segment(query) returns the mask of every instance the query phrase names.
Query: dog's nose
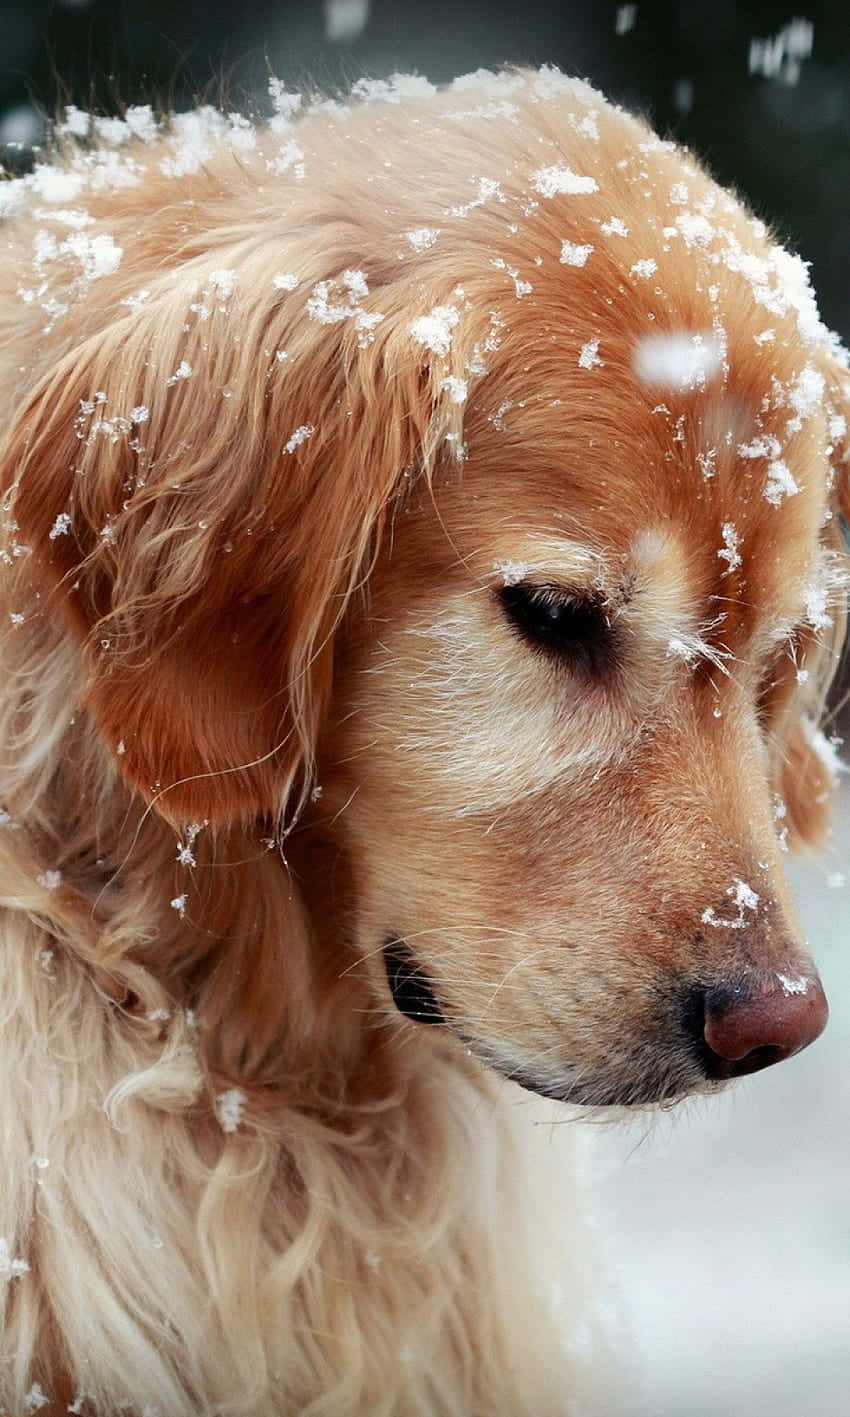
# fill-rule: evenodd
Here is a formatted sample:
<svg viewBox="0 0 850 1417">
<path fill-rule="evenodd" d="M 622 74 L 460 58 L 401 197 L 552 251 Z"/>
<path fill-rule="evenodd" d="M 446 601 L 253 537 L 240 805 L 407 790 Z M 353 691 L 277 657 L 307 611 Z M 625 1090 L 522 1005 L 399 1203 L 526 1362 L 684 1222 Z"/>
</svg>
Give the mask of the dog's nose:
<svg viewBox="0 0 850 1417">
<path fill-rule="evenodd" d="M 704 994 L 703 1031 L 708 1076 L 714 1079 L 732 1078 L 754 1072 L 793 1055 L 815 1040 L 825 1028 L 828 1017 L 828 1005 L 819 977 L 813 971 L 800 975 L 777 972 L 770 976 L 761 976 L 756 984 L 736 990 L 727 988 L 710 989 Z"/>
</svg>

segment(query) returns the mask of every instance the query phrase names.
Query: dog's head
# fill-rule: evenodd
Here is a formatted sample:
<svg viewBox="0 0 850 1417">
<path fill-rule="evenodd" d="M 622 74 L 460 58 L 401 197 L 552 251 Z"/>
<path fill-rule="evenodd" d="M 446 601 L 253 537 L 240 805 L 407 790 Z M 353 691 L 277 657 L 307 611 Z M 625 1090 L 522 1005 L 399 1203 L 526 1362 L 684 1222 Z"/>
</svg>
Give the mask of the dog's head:
<svg viewBox="0 0 850 1417">
<path fill-rule="evenodd" d="M 588 1103 L 661 1100 L 788 1056 L 819 1033 L 827 1013 L 818 977 L 796 933 L 780 856 L 789 836 L 813 841 L 825 825 L 830 773 L 815 726 L 841 629 L 838 497 L 849 503 L 843 453 L 848 376 L 818 318 L 802 267 L 691 161 L 585 87 L 546 72 L 484 80 L 485 94 L 460 91 L 308 117 L 296 132 L 306 177 L 275 158 L 271 135 L 238 164 L 222 139 L 186 208 L 148 202 L 142 265 L 132 260 L 142 198 L 117 234 L 128 262 L 21 410 L 4 453 L 16 537 L 35 551 L 33 585 L 52 581 L 84 646 L 86 702 L 130 781 L 172 821 L 302 812 L 292 852 L 307 838 L 345 861 L 347 937 L 384 996 L 412 1018 L 452 1028 L 480 1058 L 541 1092 Z M 91 199 L 104 232 L 118 220 L 107 198 Z"/>
</svg>

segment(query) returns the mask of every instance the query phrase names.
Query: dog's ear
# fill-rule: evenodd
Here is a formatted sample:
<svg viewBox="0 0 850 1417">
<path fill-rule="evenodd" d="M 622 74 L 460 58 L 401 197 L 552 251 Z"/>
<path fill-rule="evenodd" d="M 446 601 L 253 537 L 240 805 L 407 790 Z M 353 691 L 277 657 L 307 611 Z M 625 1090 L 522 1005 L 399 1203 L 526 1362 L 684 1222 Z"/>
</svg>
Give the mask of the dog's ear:
<svg viewBox="0 0 850 1417">
<path fill-rule="evenodd" d="M 163 276 L 138 304 L 62 358 L 22 407 L 0 453 L 12 556 L 26 546 L 31 588 L 46 615 L 63 608 L 83 646 L 84 699 L 127 777 L 171 820 L 223 820 L 243 813 L 278 813 L 309 776 L 311 750 L 330 690 L 332 636 L 352 589 L 361 581 L 397 490 L 411 470 L 428 465 L 459 412 L 439 391 L 444 374 L 425 344 L 414 340 L 390 293 L 372 313 L 363 272 L 348 270 L 335 300 L 333 278 L 301 294 L 275 278 L 281 253 L 255 249 L 224 270 L 220 251 L 179 281 Z"/>
<path fill-rule="evenodd" d="M 792 839 L 815 846 L 824 836 L 829 824 L 835 779 L 835 752 L 815 725 L 823 718 L 827 695 L 841 660 L 847 621 L 846 607 L 850 568 L 850 370 L 832 352 L 824 355 L 821 365 L 826 380 L 825 406 L 831 475 L 831 516 L 824 530 L 829 597 L 828 614 L 829 624 L 822 627 L 820 642 L 808 661 L 809 678 L 793 700 L 785 737 L 781 789 Z"/>
</svg>

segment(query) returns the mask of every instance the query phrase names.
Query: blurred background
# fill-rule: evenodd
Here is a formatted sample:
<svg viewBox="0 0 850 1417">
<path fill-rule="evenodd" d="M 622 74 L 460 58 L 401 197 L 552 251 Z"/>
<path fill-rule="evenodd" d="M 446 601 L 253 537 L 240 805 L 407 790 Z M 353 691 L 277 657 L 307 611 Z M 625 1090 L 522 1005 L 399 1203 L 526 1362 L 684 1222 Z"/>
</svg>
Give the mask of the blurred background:
<svg viewBox="0 0 850 1417">
<path fill-rule="evenodd" d="M 109 113 L 138 101 L 175 109 L 221 98 L 246 111 L 264 112 L 269 73 L 297 85 L 337 92 L 359 77 L 414 70 L 437 82 L 480 66 L 548 62 L 583 76 L 698 153 L 721 182 L 735 186 L 785 243 L 809 261 L 824 318 L 850 345 L 850 1 L 640 0 L 636 5 L 580 0 L 173 0 L 0 0 L 0 163 L 12 172 L 26 169 L 43 135 L 45 121 L 68 103 Z M 585 1129 L 601 1240 L 620 1281 L 644 1393 L 620 1417 L 849 1417 L 850 1394 L 850 792 L 845 778 L 836 831 L 825 855 L 794 868 L 803 921 L 831 998 L 833 1020 L 825 1038 L 798 1059 L 745 1080 L 724 1096 L 624 1130 Z"/>
</svg>

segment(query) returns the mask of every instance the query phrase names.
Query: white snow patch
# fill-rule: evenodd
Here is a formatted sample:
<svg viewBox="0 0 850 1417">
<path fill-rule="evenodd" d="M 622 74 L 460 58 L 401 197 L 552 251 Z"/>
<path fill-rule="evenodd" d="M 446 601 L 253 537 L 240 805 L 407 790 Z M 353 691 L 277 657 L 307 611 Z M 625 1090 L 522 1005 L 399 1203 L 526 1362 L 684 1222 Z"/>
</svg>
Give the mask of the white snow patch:
<svg viewBox="0 0 850 1417">
<path fill-rule="evenodd" d="M 404 98 L 415 98 L 430 97 L 437 92 L 436 86 L 422 76 L 412 74 L 394 73 L 387 79 L 377 79 L 361 78 L 352 85 L 351 92 L 352 96 L 368 102 L 385 102 L 398 105 Z"/>
<path fill-rule="evenodd" d="M 436 242 L 440 233 L 440 228 L 421 227 L 403 232 L 404 236 L 415 251 L 422 252 L 433 246 Z"/>
<path fill-rule="evenodd" d="M 91 123 L 91 115 L 87 112 L 74 105 L 68 105 L 64 111 L 64 119 L 56 125 L 56 132 L 61 135 L 71 136 L 83 140 L 88 137 Z"/>
<path fill-rule="evenodd" d="M 526 577 L 528 573 L 528 566 L 524 563 L 512 560 L 498 560 L 493 562 L 493 571 L 500 576 L 503 586 L 508 587 L 521 583 Z"/>
<path fill-rule="evenodd" d="M 36 877 L 37 884 L 50 891 L 58 889 L 62 882 L 62 873 L 58 870 L 49 870 Z"/>
<path fill-rule="evenodd" d="M 800 488 L 787 465 L 782 459 L 774 459 L 768 464 L 767 479 L 763 494 L 766 501 L 775 506 L 779 506 L 785 498 L 800 493 Z"/>
<path fill-rule="evenodd" d="M 54 540 L 69 533 L 72 525 L 72 520 L 70 514 L 66 513 L 59 513 L 56 518 L 49 533 L 49 539 Z"/>
<path fill-rule="evenodd" d="M 670 389 L 678 393 L 704 387 L 708 381 L 714 379 L 721 370 L 722 352 L 719 339 L 712 333 L 692 333 L 680 332 L 669 334 L 653 334 L 642 337 L 636 346 L 633 363 L 634 370 L 639 380 L 649 387 Z"/>
<path fill-rule="evenodd" d="M 117 245 L 112 236 L 107 233 L 100 233 L 92 237 L 78 229 L 59 246 L 56 254 L 60 256 L 68 255 L 79 261 L 85 280 L 92 280 L 111 274 L 119 268 L 123 254 L 123 248 Z"/>
<path fill-rule="evenodd" d="M 725 575 L 738 568 L 742 563 L 740 552 L 740 538 L 733 523 L 729 522 L 723 524 L 721 530 L 723 541 L 723 547 L 717 551 L 718 558 L 726 560 L 728 564 L 726 570 L 722 573 Z"/>
<path fill-rule="evenodd" d="M 622 219 L 615 217 L 603 222 L 600 226 L 601 232 L 606 235 L 617 235 L 625 237 L 629 235 L 629 229 Z"/>
<path fill-rule="evenodd" d="M 639 260 L 632 265 L 629 273 L 640 278 L 647 278 L 656 272 L 658 268 L 657 263 L 653 258 L 645 258 Z"/>
<path fill-rule="evenodd" d="M 583 369 L 589 370 L 595 367 L 602 367 L 604 362 L 599 356 L 600 338 L 595 338 L 585 343 L 582 347 L 580 351 L 578 362 L 579 367 Z"/>
<path fill-rule="evenodd" d="M 178 841 L 178 847 L 176 860 L 179 864 L 192 868 L 196 867 L 197 861 L 194 852 L 194 844 L 199 834 L 208 824 L 208 820 L 190 824 L 185 828 L 186 838 L 185 842 Z"/>
<path fill-rule="evenodd" d="M 776 977 L 782 987 L 783 992 L 786 996 L 803 995 L 807 995 L 809 989 L 810 979 L 805 976 L 790 977 L 776 970 Z"/>
<path fill-rule="evenodd" d="M 748 459 L 752 459 L 764 457 L 777 458 L 780 451 L 780 442 L 772 435 L 765 435 L 754 439 L 748 444 L 739 444 L 737 448 L 738 456 Z"/>
<path fill-rule="evenodd" d="M 734 884 L 726 890 L 726 894 L 732 898 L 732 904 L 738 909 L 738 916 L 732 920 L 726 920 L 718 918 L 712 906 L 703 911 L 701 918 L 702 923 L 708 924 L 715 928 L 724 928 L 736 930 L 744 928 L 748 922 L 744 919 L 744 910 L 756 911 L 759 901 L 759 895 L 743 880 L 736 878 Z"/>
<path fill-rule="evenodd" d="M 452 341 L 452 332 L 457 325 L 460 317 L 456 307 L 439 305 L 433 308 L 430 313 L 419 317 L 410 324 L 410 332 L 414 339 L 436 354 L 444 356 L 448 354 Z"/>
<path fill-rule="evenodd" d="M 630 32 L 635 26 L 637 15 L 637 3 L 629 3 L 618 6 L 615 15 L 615 32 L 619 37 Z"/>
<path fill-rule="evenodd" d="M 239 1088 L 232 1088 L 218 1094 L 215 1101 L 216 1116 L 223 1131 L 227 1133 L 233 1133 L 237 1131 L 243 1118 L 246 1099 L 244 1094 Z"/>
<path fill-rule="evenodd" d="M 12 1258 L 7 1238 L 0 1236 L 0 1275 L 16 1278 L 30 1272 L 29 1264 L 24 1258 Z"/>
<path fill-rule="evenodd" d="M 588 194 L 598 191 L 598 184 L 594 178 L 576 173 L 564 164 L 556 164 L 537 169 L 532 175 L 532 185 L 536 191 L 546 198 L 551 198 L 557 195 L 577 195 Z"/>
<path fill-rule="evenodd" d="M 451 401 L 456 404 L 461 404 L 466 401 L 468 394 L 468 385 L 467 381 L 456 376 L 448 376 L 443 380 L 442 387 L 448 394 Z"/>
<path fill-rule="evenodd" d="M 774 36 L 765 38 L 753 37 L 750 42 L 749 57 L 749 73 L 758 73 L 768 78 L 774 78 L 787 85 L 796 85 L 800 76 L 802 61 L 811 56 L 813 44 L 813 24 L 806 18 L 794 18 Z"/>
<path fill-rule="evenodd" d="M 799 431 L 804 420 L 811 418 L 821 405 L 825 390 L 825 380 L 822 374 L 811 365 L 806 365 L 793 382 L 789 391 L 789 400 L 795 411 L 795 417 L 789 420 L 786 430 L 789 434 Z"/>
<path fill-rule="evenodd" d="M 166 379 L 166 386 L 170 387 L 178 383 L 191 377 L 193 372 L 192 366 L 187 361 L 183 360 L 173 374 Z"/>
<path fill-rule="evenodd" d="M 325 39 L 331 43 L 351 43 L 359 36 L 368 22 L 370 6 L 369 0 L 325 0 Z"/>
<path fill-rule="evenodd" d="M 589 244 L 576 244 L 563 239 L 560 256 L 560 263 L 576 267 L 583 267 L 595 248 Z"/>
<path fill-rule="evenodd" d="M 289 438 L 283 449 L 284 453 L 292 453 L 308 439 L 315 431 L 314 425 L 304 424 L 295 429 Z"/>
</svg>

